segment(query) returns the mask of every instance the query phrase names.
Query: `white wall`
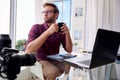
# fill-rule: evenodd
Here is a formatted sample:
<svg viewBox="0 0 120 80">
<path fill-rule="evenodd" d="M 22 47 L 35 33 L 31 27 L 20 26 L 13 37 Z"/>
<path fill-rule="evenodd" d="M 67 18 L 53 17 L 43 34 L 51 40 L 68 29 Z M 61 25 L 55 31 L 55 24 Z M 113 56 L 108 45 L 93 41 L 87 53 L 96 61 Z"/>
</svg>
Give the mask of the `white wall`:
<svg viewBox="0 0 120 80">
<path fill-rule="evenodd" d="M 35 5 L 36 3 L 36 10 L 35 8 L 36 12 L 35 15 L 36 13 L 36 22 L 38 23 L 42 23 L 43 22 L 43 18 L 42 17 L 41 12 L 43 9 L 42 5 L 43 5 L 44 0 L 36 0 Z"/>
<path fill-rule="evenodd" d="M 84 31 L 85 23 L 84 25 L 85 21 L 84 23 L 85 19 L 85 0 L 72 0 L 72 7 L 71 20 L 72 36 L 72 39 L 73 43 L 77 43 L 81 49 L 82 48 L 84 47 Z M 78 8 L 83 8 L 83 16 L 75 16 L 76 10 Z M 81 38 L 77 40 L 73 37 L 75 37 L 75 32 L 78 31 L 78 37 L 79 37 Z"/>
</svg>

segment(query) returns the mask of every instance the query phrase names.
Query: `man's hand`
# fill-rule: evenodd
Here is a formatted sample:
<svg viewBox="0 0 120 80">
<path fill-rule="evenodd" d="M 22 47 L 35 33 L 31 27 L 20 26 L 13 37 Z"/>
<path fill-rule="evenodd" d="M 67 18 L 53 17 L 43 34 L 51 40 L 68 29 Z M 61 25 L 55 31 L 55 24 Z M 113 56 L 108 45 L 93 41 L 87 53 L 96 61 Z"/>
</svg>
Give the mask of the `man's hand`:
<svg viewBox="0 0 120 80">
<path fill-rule="evenodd" d="M 47 30 L 49 34 L 54 34 L 52 33 L 58 32 L 58 25 L 54 23 L 47 29 Z"/>
<path fill-rule="evenodd" d="M 65 34 L 69 34 L 69 30 L 67 26 L 65 25 L 67 24 L 63 24 L 63 26 L 61 28 L 62 33 Z"/>
</svg>

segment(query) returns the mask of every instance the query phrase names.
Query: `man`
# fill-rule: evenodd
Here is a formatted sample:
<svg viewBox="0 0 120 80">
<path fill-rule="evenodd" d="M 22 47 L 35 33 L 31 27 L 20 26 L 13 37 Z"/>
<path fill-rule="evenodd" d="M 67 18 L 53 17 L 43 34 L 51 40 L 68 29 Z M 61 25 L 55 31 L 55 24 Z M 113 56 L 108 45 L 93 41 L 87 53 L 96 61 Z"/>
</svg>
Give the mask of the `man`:
<svg viewBox="0 0 120 80">
<path fill-rule="evenodd" d="M 59 53 L 60 44 L 62 44 L 64 49 L 69 53 L 73 52 L 72 51 L 72 45 L 73 47 L 69 31 L 66 25 L 67 24 L 63 24 L 63 26 L 61 28 L 61 32 L 58 32 L 58 30 L 59 28 L 57 23 L 56 22 L 57 19 L 59 14 L 59 11 L 55 4 L 50 3 L 46 3 L 43 5 L 44 9 L 42 13 L 43 14 L 44 22 L 43 24 L 37 24 L 33 25 L 33 26 L 30 31 L 28 37 L 27 44 L 25 52 L 28 53 L 33 52 L 37 52 L 36 56 L 38 61 L 39 61 L 41 65 L 42 63 L 43 72 L 45 79 L 46 80 L 55 80 L 56 77 L 60 75 L 65 71 L 68 72 L 69 70 L 69 69 L 68 65 L 64 64 L 61 62 L 50 60 L 45 57 L 48 55 L 55 54 Z"/>
</svg>

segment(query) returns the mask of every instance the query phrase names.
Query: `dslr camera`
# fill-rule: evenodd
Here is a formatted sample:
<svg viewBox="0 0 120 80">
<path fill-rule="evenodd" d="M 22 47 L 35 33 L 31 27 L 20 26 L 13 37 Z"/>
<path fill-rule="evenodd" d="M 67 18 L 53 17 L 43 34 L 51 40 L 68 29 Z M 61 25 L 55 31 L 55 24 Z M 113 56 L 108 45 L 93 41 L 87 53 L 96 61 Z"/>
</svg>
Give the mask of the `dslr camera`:
<svg viewBox="0 0 120 80">
<path fill-rule="evenodd" d="M 35 58 L 34 54 L 21 54 L 23 55 L 18 54 L 19 52 L 20 51 L 16 49 L 12 49 L 11 46 L 11 40 L 9 36 L 10 35 L 4 34 L 0 34 L 0 77 L 5 78 L 9 80 L 13 80 L 17 78 L 17 74 L 21 73 L 20 72 L 21 65 L 22 66 L 30 66 L 34 65 L 34 64 L 36 61 L 36 56 Z"/>
</svg>

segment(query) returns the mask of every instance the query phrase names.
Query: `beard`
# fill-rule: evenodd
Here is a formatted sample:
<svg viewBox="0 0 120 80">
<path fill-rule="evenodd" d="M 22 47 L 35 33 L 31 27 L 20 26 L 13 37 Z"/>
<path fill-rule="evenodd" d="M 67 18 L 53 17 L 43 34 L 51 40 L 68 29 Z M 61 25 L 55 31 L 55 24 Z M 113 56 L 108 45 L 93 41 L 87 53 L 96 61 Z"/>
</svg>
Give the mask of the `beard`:
<svg viewBox="0 0 120 80">
<path fill-rule="evenodd" d="M 55 17 L 54 16 L 52 17 L 48 18 L 50 17 L 44 17 L 45 24 L 46 23 L 51 23 L 55 22 Z"/>
</svg>

